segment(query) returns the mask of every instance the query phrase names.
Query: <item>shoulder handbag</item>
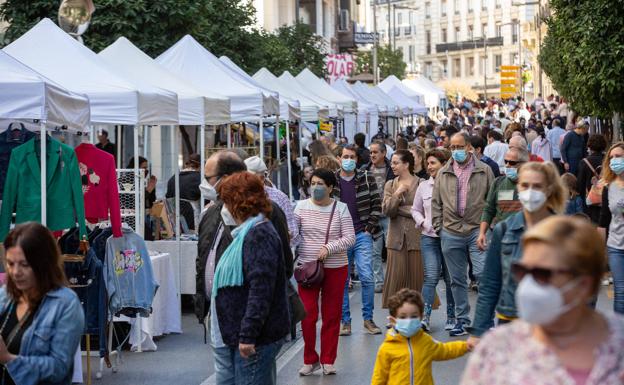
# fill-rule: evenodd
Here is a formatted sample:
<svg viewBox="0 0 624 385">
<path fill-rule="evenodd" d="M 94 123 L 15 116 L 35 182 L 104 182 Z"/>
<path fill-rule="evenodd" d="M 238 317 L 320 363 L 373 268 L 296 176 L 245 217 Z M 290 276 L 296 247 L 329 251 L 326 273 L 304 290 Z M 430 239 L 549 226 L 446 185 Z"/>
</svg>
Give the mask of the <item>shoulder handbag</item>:
<svg viewBox="0 0 624 385">
<path fill-rule="evenodd" d="M 309 288 L 322 285 L 324 277 L 324 271 L 323 262 L 319 260 L 304 262 L 299 264 L 295 267 L 294 274 L 295 278 L 299 285 L 305 288 Z M 334 201 L 328 222 L 324 244 L 326 245 L 329 239 L 329 233 L 331 225 L 337 202 Z"/>
<path fill-rule="evenodd" d="M 602 202 L 602 195 L 603 189 L 605 185 L 597 171 L 586 158 L 582 159 L 592 172 L 593 175 L 591 179 L 591 186 L 586 193 L 586 204 L 589 206 L 601 206 Z"/>
</svg>

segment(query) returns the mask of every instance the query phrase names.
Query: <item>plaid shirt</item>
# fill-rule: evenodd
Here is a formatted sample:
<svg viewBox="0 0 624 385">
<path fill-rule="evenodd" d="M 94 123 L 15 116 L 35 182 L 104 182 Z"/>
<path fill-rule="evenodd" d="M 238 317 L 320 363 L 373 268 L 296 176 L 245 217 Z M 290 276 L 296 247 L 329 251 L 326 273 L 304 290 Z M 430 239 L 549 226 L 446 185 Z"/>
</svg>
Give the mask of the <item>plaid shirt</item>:
<svg viewBox="0 0 624 385">
<path fill-rule="evenodd" d="M 291 237 L 290 242 L 291 247 L 294 247 L 298 245 L 300 241 L 299 231 L 296 219 L 294 213 L 292 204 L 290 200 L 286 194 L 276 188 L 268 186 L 265 186 L 265 190 L 269 199 L 277 204 L 281 209 L 284 213 L 286 218 L 289 231 Z"/>
<path fill-rule="evenodd" d="M 474 157 L 470 154 L 470 159 L 463 165 L 461 165 L 457 162 L 453 162 L 453 170 L 457 178 L 457 191 L 458 195 L 457 204 L 457 213 L 461 216 L 463 216 L 466 207 L 466 203 L 469 186 L 469 180 L 473 170 L 475 166 L 475 161 Z"/>
</svg>

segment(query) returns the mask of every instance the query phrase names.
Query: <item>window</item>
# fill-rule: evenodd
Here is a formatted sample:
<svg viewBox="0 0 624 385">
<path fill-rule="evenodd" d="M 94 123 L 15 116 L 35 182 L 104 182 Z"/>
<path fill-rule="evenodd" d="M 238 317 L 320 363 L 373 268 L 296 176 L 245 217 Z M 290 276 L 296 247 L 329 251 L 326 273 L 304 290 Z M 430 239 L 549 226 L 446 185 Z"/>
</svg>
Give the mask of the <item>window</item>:
<svg viewBox="0 0 624 385">
<path fill-rule="evenodd" d="M 411 64 L 414 60 L 415 47 L 414 45 L 410 45 L 409 48 L 409 61 Z"/>
<path fill-rule="evenodd" d="M 426 54 L 431 54 L 431 31 L 427 30 L 426 33 Z"/>
<path fill-rule="evenodd" d="M 510 53 L 509 56 L 509 63 L 512 64 L 517 64 L 517 53 Z"/>
<path fill-rule="evenodd" d="M 442 28 L 441 33 L 441 39 L 442 43 L 447 43 L 447 30 L 446 28 Z"/>
<path fill-rule="evenodd" d="M 471 13 L 473 12 L 474 8 L 474 6 L 473 1 L 477 1 L 475 0 L 468 0 L 468 12 Z"/>
<path fill-rule="evenodd" d="M 432 63 L 430 62 L 426 62 L 425 65 L 425 75 L 427 78 L 431 78 L 432 74 Z"/>
<path fill-rule="evenodd" d="M 460 11 L 460 5 L 459 0 L 454 0 L 454 11 L 455 15 L 458 15 Z"/>
<path fill-rule="evenodd" d="M 500 9 L 501 7 L 501 0 L 495 0 L 495 7 L 496 9 Z"/>
<path fill-rule="evenodd" d="M 409 11 L 409 25 L 411 26 L 415 24 L 414 21 L 414 13 L 413 11 Z"/>
<path fill-rule="evenodd" d="M 455 27 L 454 40 L 455 42 L 459 42 L 460 40 L 460 27 Z"/>
<path fill-rule="evenodd" d="M 488 35 L 488 27 L 487 23 L 483 23 L 482 26 L 482 34 L 481 34 L 483 37 L 487 37 Z"/>
<path fill-rule="evenodd" d="M 514 23 L 511 25 L 512 31 L 512 43 L 514 44 L 518 42 L 518 34 L 520 26 L 518 21 L 519 20 L 515 19 L 511 22 Z"/>
<path fill-rule="evenodd" d="M 442 0 L 441 3 L 441 14 L 442 16 L 446 16 L 447 14 L 447 2 L 446 0 Z"/>
<path fill-rule="evenodd" d="M 487 57 L 483 56 L 480 56 L 479 65 L 479 75 L 484 75 L 484 68 L 486 67 L 487 61 Z"/>
<path fill-rule="evenodd" d="M 501 37 L 502 35 L 502 25 L 498 23 L 496 25 L 495 33 L 496 32 L 495 36 L 497 37 Z"/>
<path fill-rule="evenodd" d="M 425 16 L 428 20 L 431 16 L 431 4 L 430 2 L 426 2 L 425 5 Z"/>
<path fill-rule="evenodd" d="M 481 8 L 483 11 L 487 10 L 487 0 L 481 0 Z"/>
<path fill-rule="evenodd" d="M 460 76 L 461 78 L 461 60 L 458 58 L 454 59 L 453 60 L 453 77 L 459 78 Z"/>
<path fill-rule="evenodd" d="M 466 76 L 474 76 L 474 57 L 468 57 L 466 61 Z"/>
<path fill-rule="evenodd" d="M 495 72 L 500 72 L 500 67 L 502 64 L 502 55 L 500 54 L 498 54 L 494 56 L 495 64 Z"/>
<path fill-rule="evenodd" d="M 397 25 L 402 25 L 402 14 L 400 11 L 397 16 Z"/>
<path fill-rule="evenodd" d="M 469 27 L 468 25 L 468 40 L 473 40 L 474 38 L 474 28 L 471 24 Z"/>
<path fill-rule="evenodd" d="M 445 79 L 448 75 L 448 61 L 446 60 L 442 60 L 441 63 L 443 73 L 442 75 Z"/>
</svg>

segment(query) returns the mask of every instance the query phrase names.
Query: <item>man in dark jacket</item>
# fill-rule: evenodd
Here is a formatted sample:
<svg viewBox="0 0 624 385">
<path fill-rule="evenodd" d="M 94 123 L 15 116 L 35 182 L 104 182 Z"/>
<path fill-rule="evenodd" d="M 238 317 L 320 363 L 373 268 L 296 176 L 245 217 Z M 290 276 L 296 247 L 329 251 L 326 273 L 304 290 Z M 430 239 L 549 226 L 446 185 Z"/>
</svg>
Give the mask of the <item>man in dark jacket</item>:
<svg viewBox="0 0 624 385">
<path fill-rule="evenodd" d="M 382 198 L 384 189 L 386 182 L 395 178 L 395 176 L 391 168 L 390 161 L 386 156 L 386 145 L 381 141 L 375 140 L 370 145 L 370 156 L 371 160 L 360 169 L 374 176 L 380 198 Z M 389 219 L 381 213 L 379 219 L 379 225 L 382 235 L 373 241 L 373 271 L 375 283 L 375 292 L 381 293 L 383 289 L 384 279 L 384 273 L 383 269 L 382 256 L 384 249 L 384 243 L 387 235 Z"/>
<path fill-rule="evenodd" d="M 589 128 L 588 124 L 584 121 L 580 121 L 576 126 L 574 130 L 566 134 L 561 145 L 561 155 L 564 162 L 564 167 L 566 172 L 570 172 L 576 176 L 578 172 L 578 168 L 580 161 L 586 156 L 586 139 Z"/>
<path fill-rule="evenodd" d="M 208 313 L 210 299 L 206 295 L 206 265 L 209 254 L 214 247 L 216 255 L 213 270 L 217 264 L 221 256 L 233 239 L 231 232 L 235 226 L 230 223 L 225 223 L 221 213 L 223 202 L 217 198 L 213 205 L 207 209 L 199 225 L 198 244 L 198 252 L 196 260 L 196 280 L 195 311 L 200 323 L 203 323 Z M 214 154 L 206 161 L 205 176 L 209 183 L 216 185 L 220 179 L 233 173 L 246 171 L 245 163 L 234 153 L 229 151 L 221 151 Z M 284 213 L 276 204 L 272 203 L 273 210 L 269 218 L 278 233 L 281 240 L 284 259 L 286 276 L 288 280 L 293 274 L 293 258 L 289 243 L 288 227 Z M 222 227 L 221 234 L 216 233 Z M 292 294 L 287 287 L 287 294 Z"/>
</svg>

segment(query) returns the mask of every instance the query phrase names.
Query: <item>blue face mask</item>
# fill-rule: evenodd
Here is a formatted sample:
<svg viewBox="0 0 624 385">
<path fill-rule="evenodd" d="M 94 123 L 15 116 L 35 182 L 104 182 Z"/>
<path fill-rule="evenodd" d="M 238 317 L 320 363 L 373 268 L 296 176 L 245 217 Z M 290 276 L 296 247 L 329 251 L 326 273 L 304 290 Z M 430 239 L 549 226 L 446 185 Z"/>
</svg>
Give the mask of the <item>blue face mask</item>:
<svg viewBox="0 0 624 385">
<path fill-rule="evenodd" d="M 505 174 L 510 180 L 515 181 L 519 178 L 518 177 L 517 168 L 507 167 L 509 168 L 505 168 Z"/>
<path fill-rule="evenodd" d="M 313 199 L 317 201 L 321 201 L 326 197 L 327 191 L 326 187 L 319 185 L 317 185 L 312 188 L 312 195 Z"/>
<path fill-rule="evenodd" d="M 467 156 L 467 154 L 466 150 L 453 150 L 452 152 L 452 156 L 454 160 L 460 163 L 462 163 L 466 160 Z"/>
<path fill-rule="evenodd" d="M 342 168 L 344 171 L 349 172 L 354 171 L 356 167 L 356 161 L 353 159 L 343 159 L 341 163 Z"/>
<path fill-rule="evenodd" d="M 397 319 L 394 327 L 397 332 L 407 338 L 414 336 L 421 328 L 421 318 L 408 318 L 406 319 Z"/>
<path fill-rule="evenodd" d="M 624 158 L 620 157 L 621 158 L 612 158 L 609 165 L 611 170 L 617 175 L 624 173 Z"/>
</svg>

